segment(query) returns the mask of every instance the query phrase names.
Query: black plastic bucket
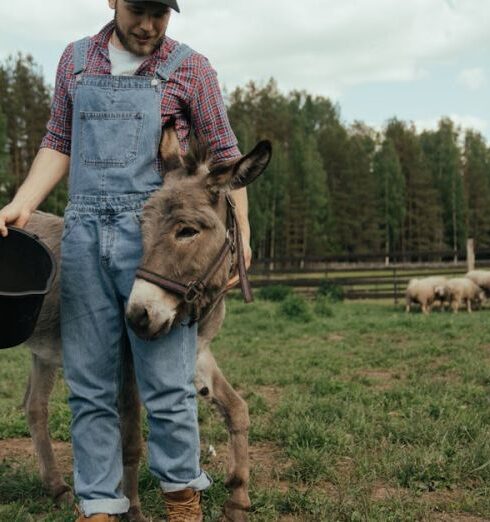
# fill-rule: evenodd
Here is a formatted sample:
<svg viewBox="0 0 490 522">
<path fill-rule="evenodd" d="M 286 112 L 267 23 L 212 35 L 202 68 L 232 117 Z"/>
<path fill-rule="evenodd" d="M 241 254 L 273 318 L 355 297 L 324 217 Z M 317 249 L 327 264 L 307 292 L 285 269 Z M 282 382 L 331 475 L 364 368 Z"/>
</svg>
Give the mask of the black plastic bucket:
<svg viewBox="0 0 490 522">
<path fill-rule="evenodd" d="M 12 347 L 23 343 L 32 335 L 45 295 L 50 291 L 56 272 L 56 263 L 53 255 L 46 245 L 36 236 L 25 231 L 14 227 L 9 227 L 9 235 L 5 238 L 0 237 L 0 349 Z"/>
</svg>

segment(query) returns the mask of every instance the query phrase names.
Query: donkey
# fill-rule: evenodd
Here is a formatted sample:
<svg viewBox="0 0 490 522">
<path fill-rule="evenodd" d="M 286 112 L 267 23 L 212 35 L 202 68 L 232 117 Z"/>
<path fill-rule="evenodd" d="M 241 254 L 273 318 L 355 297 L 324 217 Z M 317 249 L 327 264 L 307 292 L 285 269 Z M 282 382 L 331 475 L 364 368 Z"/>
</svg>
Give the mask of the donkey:
<svg viewBox="0 0 490 522">
<path fill-rule="evenodd" d="M 232 242 L 227 250 L 222 247 L 230 239 L 227 224 L 230 214 L 230 190 L 246 186 L 263 172 L 271 158 L 271 144 L 267 141 L 259 142 L 250 153 L 235 161 L 213 165 L 207 151 L 195 145 L 186 156 L 181 155 L 175 129 L 165 128 L 160 148 L 165 173 L 165 183 L 147 200 L 140 217 L 143 241 L 143 258 L 126 309 L 127 321 L 139 336 L 149 338 L 167 333 L 174 322 L 190 315 L 193 320 L 199 320 L 195 383 L 198 394 L 215 405 L 224 417 L 229 434 L 229 450 L 227 482 L 231 494 L 223 507 L 225 519 L 236 522 L 246 521 L 250 503 L 248 491 L 249 476 L 248 447 L 249 416 L 246 402 L 235 392 L 220 370 L 210 350 L 210 343 L 220 330 L 225 316 L 224 289 L 237 264 L 237 250 Z M 73 496 L 58 467 L 48 432 L 48 402 L 61 361 L 61 347 L 59 321 L 59 279 L 57 275 L 52 291 L 47 295 L 34 333 L 28 342 L 32 355 L 32 366 L 24 401 L 28 424 L 39 461 L 40 473 L 44 487 L 56 502 L 72 504 Z M 143 522 L 147 520 L 142 513 L 138 493 L 138 471 L 143 445 L 140 421 L 140 406 L 129 346 L 127 341 L 123 347 L 123 368 L 119 404 L 123 445 L 124 478 L 123 491 L 130 500 L 129 522 Z M 60 217 L 36 211 L 31 218 L 27 230 L 38 235 L 59 259 L 63 223 Z M 161 280 L 180 281 L 185 288 L 192 288 L 192 296 L 161 284 Z M 205 284 L 187 286 L 207 272 Z"/>
</svg>

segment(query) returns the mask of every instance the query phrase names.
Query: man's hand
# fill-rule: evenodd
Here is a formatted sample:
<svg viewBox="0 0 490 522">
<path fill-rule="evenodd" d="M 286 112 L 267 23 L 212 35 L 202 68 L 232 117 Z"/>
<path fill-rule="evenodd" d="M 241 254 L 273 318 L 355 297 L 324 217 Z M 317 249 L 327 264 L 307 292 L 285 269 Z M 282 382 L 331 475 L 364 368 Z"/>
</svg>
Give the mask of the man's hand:
<svg viewBox="0 0 490 522">
<path fill-rule="evenodd" d="M 13 201 L 0 210 L 0 235 L 5 238 L 8 234 L 7 225 L 12 225 L 23 229 L 31 217 L 32 211 L 22 205 Z"/>
<path fill-rule="evenodd" d="M 235 201 L 235 207 L 236 215 L 239 227 L 239 233 L 241 233 L 245 263 L 247 271 L 251 264 L 252 254 L 250 243 L 250 227 L 248 217 L 248 201 L 246 188 L 242 188 L 237 190 L 232 191 L 233 200 Z M 235 286 L 239 281 L 239 274 L 236 273 L 227 283 L 226 290 L 228 290 Z"/>
</svg>

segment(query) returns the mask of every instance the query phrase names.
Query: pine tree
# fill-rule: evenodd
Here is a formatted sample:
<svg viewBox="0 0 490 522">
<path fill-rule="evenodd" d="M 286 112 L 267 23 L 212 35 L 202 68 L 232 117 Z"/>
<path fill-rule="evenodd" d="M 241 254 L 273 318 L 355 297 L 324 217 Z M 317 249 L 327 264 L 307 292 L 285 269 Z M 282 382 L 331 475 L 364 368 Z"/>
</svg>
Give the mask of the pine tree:
<svg viewBox="0 0 490 522">
<path fill-rule="evenodd" d="M 468 200 L 468 236 L 474 239 L 478 249 L 486 248 L 490 248 L 490 156 L 482 135 L 474 131 L 468 131 L 465 136 L 464 157 L 464 175 Z"/>
<path fill-rule="evenodd" d="M 467 210 L 464 189 L 462 163 L 462 154 L 458 145 L 458 133 L 450 119 L 444 118 L 439 123 L 437 132 L 424 132 L 421 136 L 421 144 L 428 162 L 434 182 L 439 194 L 443 212 L 444 232 L 445 243 L 450 246 L 455 252 L 465 248 L 466 240 L 466 216 Z"/>
<path fill-rule="evenodd" d="M 331 252 L 345 253 L 350 247 L 344 242 L 348 236 L 349 207 L 349 198 L 345 188 L 345 177 L 349 170 L 348 135 L 346 130 L 340 121 L 339 108 L 332 105 L 329 100 L 316 99 L 316 112 L 314 122 L 319 152 L 321 156 L 326 176 L 326 180 L 331 202 Z"/>
<path fill-rule="evenodd" d="M 291 167 L 288 187 L 290 212 L 288 213 L 289 229 L 295 231 L 295 235 L 302 247 L 297 251 L 290 247 L 290 255 L 313 256 L 319 256 L 325 253 L 329 239 L 329 224 L 330 218 L 329 197 L 326 176 L 318 149 L 316 138 L 311 131 L 311 122 L 309 116 L 311 105 L 311 98 L 304 93 L 297 92 L 292 94 L 290 104 L 292 128 L 291 133 L 292 138 L 289 153 Z"/>
<path fill-rule="evenodd" d="M 405 202 L 405 221 L 402 233 L 401 247 L 404 252 L 417 252 L 441 250 L 444 246 L 442 215 L 442 208 L 439 196 L 434 187 L 427 160 L 422 150 L 419 139 L 413 127 L 409 127 L 399 120 L 394 119 L 388 122 L 385 134 L 387 139 L 391 139 L 395 147 L 405 180 L 406 193 Z"/>
<path fill-rule="evenodd" d="M 376 153 L 374 160 L 374 172 L 377 184 L 377 190 L 379 201 L 381 230 L 382 228 L 384 239 L 384 247 L 386 256 L 400 248 L 401 233 L 405 217 L 405 180 L 399 160 L 393 142 L 389 139 L 385 139 Z"/>
</svg>

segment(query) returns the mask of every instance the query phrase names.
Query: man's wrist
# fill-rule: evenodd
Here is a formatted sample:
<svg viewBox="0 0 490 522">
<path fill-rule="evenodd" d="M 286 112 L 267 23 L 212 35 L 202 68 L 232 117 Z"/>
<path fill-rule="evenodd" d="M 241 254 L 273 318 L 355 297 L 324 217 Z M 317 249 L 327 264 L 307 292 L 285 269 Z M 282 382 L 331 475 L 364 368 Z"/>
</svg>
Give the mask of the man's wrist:
<svg viewBox="0 0 490 522">
<path fill-rule="evenodd" d="M 12 201 L 12 204 L 17 207 L 20 211 L 31 214 L 35 211 L 38 206 L 33 199 L 22 195 L 21 188 L 14 197 Z"/>
<path fill-rule="evenodd" d="M 250 228 L 248 225 L 244 226 L 240 225 L 239 228 L 242 238 L 243 242 L 245 243 L 249 243 L 250 241 Z"/>
</svg>

